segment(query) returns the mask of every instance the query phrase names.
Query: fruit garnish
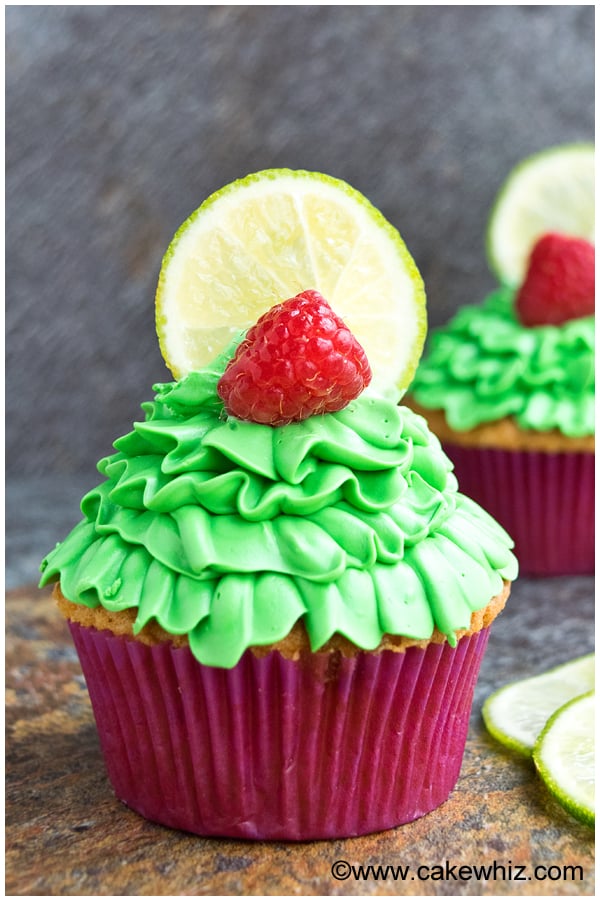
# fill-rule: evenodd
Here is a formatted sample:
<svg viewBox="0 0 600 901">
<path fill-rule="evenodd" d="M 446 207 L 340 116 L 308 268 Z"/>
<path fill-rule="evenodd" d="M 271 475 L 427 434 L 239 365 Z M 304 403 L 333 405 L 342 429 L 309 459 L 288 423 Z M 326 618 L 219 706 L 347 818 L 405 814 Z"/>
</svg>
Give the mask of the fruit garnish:
<svg viewBox="0 0 600 901">
<path fill-rule="evenodd" d="M 539 675 L 527 678 L 502 687 L 489 696 L 483 705 L 482 714 L 487 729 L 497 740 L 507 747 L 526 755 L 530 755 L 538 736 L 553 713 L 568 701 L 593 689 L 595 672 L 593 653 L 568 662 Z"/>
<path fill-rule="evenodd" d="M 595 822 L 595 693 L 591 692 L 572 700 L 560 708 L 550 719 L 537 740 L 533 752 L 533 760 L 540 775 L 552 795 L 573 817 L 593 827 Z"/>
<path fill-rule="evenodd" d="M 572 319 L 583 317 L 594 314 L 595 298 L 595 248 L 588 240 L 552 233 L 548 233 L 539 239 L 532 250 L 525 279 L 515 297 L 515 308 L 520 321 L 526 326 L 557 325 Z"/>
<path fill-rule="evenodd" d="M 308 289 L 319 291 L 351 330 L 366 352 L 373 374 L 372 387 L 379 393 L 397 401 L 412 379 L 421 353 L 426 331 L 425 296 L 422 279 L 398 232 L 361 194 L 342 181 L 319 173 L 275 169 L 256 173 L 231 184 L 211 196 L 181 226 L 167 250 L 161 268 L 156 297 L 156 325 L 163 357 L 176 379 L 207 365 L 227 346 L 236 331 L 249 329 L 266 310 Z"/>
<path fill-rule="evenodd" d="M 218 383 L 217 390 L 229 414 L 241 419 L 276 426 L 303 420 L 312 415 L 339 411 L 360 394 L 371 381 L 371 371 L 365 352 L 346 325 L 317 291 L 307 290 L 269 309 L 248 331 Z"/>
<path fill-rule="evenodd" d="M 487 228 L 486 245 L 490 266 L 502 283 L 515 288 L 522 283 L 531 251 L 537 240 L 546 232 L 555 232 L 594 241 L 595 225 L 595 152 L 593 144 L 582 143 L 556 146 L 526 158 L 512 170 L 499 192 L 492 208 Z"/>
</svg>

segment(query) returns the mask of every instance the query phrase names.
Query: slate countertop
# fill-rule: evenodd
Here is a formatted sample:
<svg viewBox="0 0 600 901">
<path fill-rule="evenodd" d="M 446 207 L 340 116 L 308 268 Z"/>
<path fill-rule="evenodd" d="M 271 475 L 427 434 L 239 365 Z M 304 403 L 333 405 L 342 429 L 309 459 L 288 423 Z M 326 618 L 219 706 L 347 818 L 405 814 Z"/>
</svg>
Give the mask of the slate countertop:
<svg viewBox="0 0 600 901">
<path fill-rule="evenodd" d="M 6 606 L 6 815 L 6 895 L 438 895 L 590 895 L 594 894 L 593 831 L 576 822 L 550 798 L 529 762 L 505 750 L 486 734 L 480 715 L 482 701 L 495 688 L 511 680 L 531 675 L 593 649 L 594 579 L 589 577 L 517 581 L 506 609 L 493 626 L 477 689 L 460 780 L 446 805 L 414 823 L 363 838 L 297 844 L 205 839 L 173 831 L 147 822 L 115 799 L 106 777 L 84 680 L 67 628 L 46 591 L 38 591 L 32 584 L 9 588 Z M 44 495 L 48 517 L 38 517 L 35 528 L 26 502 L 30 486 L 12 486 L 8 494 L 7 585 L 30 573 L 32 557 L 42 553 L 64 534 L 63 521 L 77 518 L 76 508 L 59 506 L 60 484 Z M 338 859 L 354 865 L 410 865 L 408 879 L 334 879 L 330 867 Z M 497 867 L 488 879 L 458 878 L 460 865 Z M 417 866 L 446 868 L 441 879 L 419 880 Z M 552 878 L 537 879 L 534 868 L 543 866 Z M 81 485 L 75 485 L 70 494 L 80 497 Z"/>
</svg>

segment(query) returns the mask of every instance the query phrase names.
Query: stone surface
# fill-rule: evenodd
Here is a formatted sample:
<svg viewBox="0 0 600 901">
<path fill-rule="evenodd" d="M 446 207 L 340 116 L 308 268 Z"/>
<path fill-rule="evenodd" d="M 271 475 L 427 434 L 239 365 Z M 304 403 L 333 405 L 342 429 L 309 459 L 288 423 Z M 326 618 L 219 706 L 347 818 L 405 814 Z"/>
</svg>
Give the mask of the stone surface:
<svg viewBox="0 0 600 901">
<path fill-rule="evenodd" d="M 487 693 L 505 682 L 540 671 L 593 648 L 593 578 L 527 581 L 516 582 L 508 607 L 493 627 L 476 694 L 466 752 L 458 785 L 446 804 L 422 819 L 397 829 L 357 839 L 299 844 L 210 840 L 172 831 L 143 820 L 116 800 L 105 775 L 92 714 L 79 664 L 66 627 L 47 592 L 22 587 L 7 596 L 6 743 L 6 895 L 400 895 L 594 895 L 593 832 L 568 816 L 548 795 L 529 762 L 506 751 L 486 734 L 479 714 Z M 337 881 L 331 875 L 332 864 L 339 859 L 354 865 L 410 865 L 408 880 L 362 878 Z M 494 866 L 496 879 L 459 878 L 458 866 Z M 447 866 L 455 867 L 445 879 L 422 881 L 416 877 L 417 867 Z M 535 867 L 540 867 L 560 878 L 534 879 Z"/>
<path fill-rule="evenodd" d="M 509 169 L 522 157 L 553 143 L 594 138 L 594 11 L 592 6 L 416 6 L 89 6 L 8 6 L 6 17 L 6 244 L 7 470 L 9 475 L 82 472 L 93 478 L 94 464 L 139 413 L 139 404 L 150 397 L 152 383 L 168 378 L 154 333 L 153 297 L 162 254 L 179 223 L 214 189 L 250 171 L 273 166 L 318 169 L 344 178 L 365 193 L 402 232 L 426 281 L 431 324 L 443 322 L 460 303 L 477 301 L 493 284 L 483 253 L 483 231 L 492 199 Z"/>
</svg>

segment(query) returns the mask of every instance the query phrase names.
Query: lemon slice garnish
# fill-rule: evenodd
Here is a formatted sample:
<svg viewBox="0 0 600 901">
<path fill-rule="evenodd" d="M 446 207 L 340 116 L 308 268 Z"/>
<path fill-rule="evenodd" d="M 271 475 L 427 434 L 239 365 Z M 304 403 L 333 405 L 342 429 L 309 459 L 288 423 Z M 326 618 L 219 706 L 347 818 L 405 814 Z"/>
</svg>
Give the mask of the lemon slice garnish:
<svg viewBox="0 0 600 901">
<path fill-rule="evenodd" d="M 209 197 L 178 229 L 163 259 L 156 296 L 156 322 L 161 350 L 166 363 L 177 379 L 210 363 L 240 329 L 248 328 L 271 306 L 310 288 L 319 291 L 353 332 L 367 354 L 373 374 L 372 390 L 397 401 L 411 382 L 422 350 L 426 332 L 425 294 L 422 279 L 399 233 L 365 197 L 342 181 L 326 175 L 299 170 L 273 169 L 252 174 L 227 186 Z"/>
<path fill-rule="evenodd" d="M 557 232 L 594 242 L 595 226 L 595 155 L 594 144 L 582 143 L 557 146 L 533 155 L 520 162 L 511 172 L 497 195 L 489 219 L 486 240 L 487 252 L 490 265 L 500 281 L 509 286 L 516 287 L 523 281 L 530 253 L 538 238 L 547 232 Z"/>
</svg>

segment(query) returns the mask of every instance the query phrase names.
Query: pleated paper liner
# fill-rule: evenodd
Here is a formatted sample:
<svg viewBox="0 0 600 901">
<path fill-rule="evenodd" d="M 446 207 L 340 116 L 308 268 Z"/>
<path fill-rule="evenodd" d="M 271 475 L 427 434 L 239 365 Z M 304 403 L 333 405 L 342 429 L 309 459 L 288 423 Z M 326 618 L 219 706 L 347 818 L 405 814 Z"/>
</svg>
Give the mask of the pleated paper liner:
<svg viewBox="0 0 600 901">
<path fill-rule="evenodd" d="M 360 653 L 346 658 L 338 651 L 307 655 L 296 661 L 273 651 L 260 658 L 248 650 L 233 669 L 209 668 L 198 663 L 187 648 L 174 649 L 168 642 L 152 646 L 69 622 L 92 701 L 108 773 L 118 799 L 149 820 L 200 835 L 259 839 L 304 840 L 356 836 L 393 827 L 421 817 L 447 800 L 458 778 L 465 746 L 474 688 L 488 637 L 487 629 L 461 639 L 456 647 L 432 643 L 425 648 L 410 647 L 403 652 Z"/>
<path fill-rule="evenodd" d="M 521 575 L 552 576 L 575 574 L 592 574 L 594 570 L 594 453 L 552 453 L 533 451 L 512 451 L 487 448 L 472 448 L 444 443 L 444 449 L 454 464 L 460 491 L 477 502 L 500 523 L 513 538 Z"/>
</svg>

